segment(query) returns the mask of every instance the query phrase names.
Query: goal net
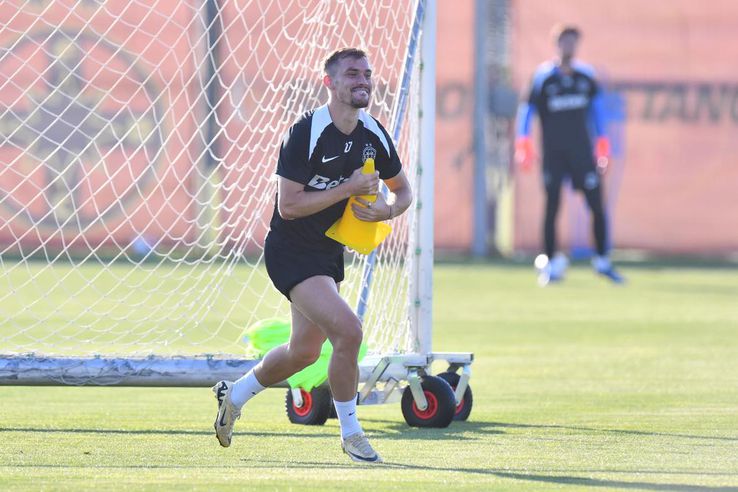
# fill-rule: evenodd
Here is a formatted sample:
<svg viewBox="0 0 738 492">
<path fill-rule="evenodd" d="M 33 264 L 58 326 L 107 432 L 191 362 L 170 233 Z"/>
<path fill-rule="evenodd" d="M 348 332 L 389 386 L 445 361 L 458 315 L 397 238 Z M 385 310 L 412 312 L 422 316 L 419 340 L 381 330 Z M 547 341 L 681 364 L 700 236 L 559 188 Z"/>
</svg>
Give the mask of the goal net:
<svg viewBox="0 0 738 492">
<path fill-rule="evenodd" d="M 417 175 L 419 42 L 423 3 L 404 0 L 160 0 L 152 2 L 121 0 L 7 0 L 0 11 L 0 275 L 0 382 L 19 385 L 27 372 L 49 383 L 114 384 L 127 381 L 131 371 L 144 375 L 159 358 L 173 358 L 180 365 L 199 358 L 206 361 L 194 371 L 216 367 L 219 360 L 249 360 L 242 334 L 246 328 L 264 319 L 289 318 L 289 304 L 270 284 L 263 263 L 263 245 L 277 192 L 274 174 L 281 137 L 302 112 L 326 103 L 328 94 L 321 84 L 323 59 L 338 47 L 357 46 L 369 52 L 376 84 L 370 112 L 389 129 L 413 186 Z M 411 238 L 417 214 L 412 210 L 392 222 L 393 232 L 373 257 L 348 253 L 342 295 L 362 313 L 369 354 L 409 353 L 418 349 L 409 321 L 410 272 L 414 249 Z"/>
</svg>

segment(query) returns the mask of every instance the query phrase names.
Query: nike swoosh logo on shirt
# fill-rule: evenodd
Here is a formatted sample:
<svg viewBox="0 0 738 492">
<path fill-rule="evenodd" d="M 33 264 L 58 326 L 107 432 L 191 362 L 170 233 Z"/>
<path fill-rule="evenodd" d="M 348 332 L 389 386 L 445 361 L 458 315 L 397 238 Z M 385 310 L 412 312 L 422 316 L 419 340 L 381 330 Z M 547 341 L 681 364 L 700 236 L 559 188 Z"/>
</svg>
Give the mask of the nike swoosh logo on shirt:
<svg viewBox="0 0 738 492">
<path fill-rule="evenodd" d="M 326 163 L 338 158 L 340 156 L 335 156 L 330 158 L 326 158 L 324 155 L 322 158 L 322 162 L 325 163 Z"/>
</svg>

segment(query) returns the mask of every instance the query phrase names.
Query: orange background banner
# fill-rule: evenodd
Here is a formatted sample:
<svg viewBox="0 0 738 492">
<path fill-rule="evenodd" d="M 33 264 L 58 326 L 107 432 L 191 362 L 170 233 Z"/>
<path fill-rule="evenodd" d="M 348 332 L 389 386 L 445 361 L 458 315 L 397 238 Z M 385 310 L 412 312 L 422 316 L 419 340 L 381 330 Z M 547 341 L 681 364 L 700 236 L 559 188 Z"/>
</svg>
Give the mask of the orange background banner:
<svg viewBox="0 0 738 492">
<path fill-rule="evenodd" d="M 474 68 L 473 49 L 474 1 L 453 2 L 439 1 L 438 6 L 437 45 L 436 128 L 435 156 L 436 160 L 435 181 L 435 239 L 436 247 L 447 250 L 464 251 L 469 249 L 472 238 L 473 205 L 472 201 L 473 163 L 473 80 Z"/>
<path fill-rule="evenodd" d="M 732 62 L 738 55 L 738 44 L 734 43 L 738 25 L 738 3 L 730 1 L 696 2 L 689 0 L 621 0 L 617 2 L 583 2 L 575 0 L 513 0 L 512 72 L 515 86 L 523 91 L 537 65 L 555 53 L 550 31 L 557 22 L 577 24 L 583 32 L 580 59 L 593 65 L 610 91 L 614 91 L 614 112 L 623 111 L 623 121 L 611 121 L 609 129 L 616 145 L 613 167 L 606 183 L 614 247 L 670 254 L 725 254 L 738 251 L 738 202 L 735 191 L 738 181 L 738 138 L 738 65 Z M 540 249 L 543 202 L 540 174 L 518 175 L 515 181 L 515 248 L 534 252 Z M 587 217 L 573 208 L 582 208 L 580 200 L 570 200 L 571 208 L 560 216 L 565 245 L 576 246 L 589 242 Z"/>
<path fill-rule="evenodd" d="M 1 15 L 0 45 L 10 52 L 0 67 L 0 106 L 7 109 L 0 121 L 1 149 L 0 187 L 5 193 L 0 212 L 0 244 L 94 247 L 104 242 L 126 245 L 137 235 L 196 243 L 204 222 L 193 199 L 203 183 L 193 164 L 203 160 L 202 104 L 196 102 L 201 86 L 202 52 L 192 48 L 203 40 L 197 29 L 182 32 L 195 14 L 182 2 L 159 2 L 153 7 L 110 1 L 103 10 L 94 2 L 62 0 L 51 3 L 8 2 Z M 594 65 L 608 91 L 614 154 L 613 168 L 605 181 L 614 247 L 670 254 L 728 254 L 738 250 L 738 166 L 734 163 L 738 148 L 738 67 L 731 61 L 737 58 L 738 2 L 712 1 L 709 9 L 691 0 L 584 2 L 573 0 L 510 0 L 510 68 L 512 84 L 522 94 L 536 66 L 555 53 L 549 30 L 557 21 L 578 24 L 584 32 L 580 58 Z M 237 145 L 215 147 L 227 172 L 220 179 L 230 194 L 222 197 L 222 233 L 239 241 L 244 229 L 243 217 L 256 210 L 261 219 L 248 234 L 258 242 L 265 232 L 272 207 L 252 191 L 254 179 L 273 173 L 279 137 L 290 122 L 279 120 L 262 133 L 244 132 L 240 118 L 263 108 L 248 96 L 277 74 L 274 67 L 260 64 L 262 50 L 285 52 L 299 35 L 296 25 L 246 24 L 242 20 L 281 14 L 275 4 L 265 11 L 240 12 L 228 1 L 222 13 L 227 29 L 220 49 L 226 50 L 221 81 L 233 92 L 221 99 L 217 110 L 224 128 L 217 138 Z M 438 1 L 435 239 L 438 250 L 469 251 L 472 239 L 473 142 L 474 2 Z M 540 173 L 513 176 L 514 204 L 512 211 L 513 249 L 532 253 L 540 250 L 543 197 Z M 588 219 L 579 197 L 568 196 L 560 218 L 562 247 L 586 247 L 589 243 Z M 404 54 L 404 40 L 389 39 L 379 23 L 370 44 L 391 46 L 375 63 L 393 67 Z M 46 110 L 67 108 L 60 125 L 48 129 L 28 113 L 37 101 L 46 101 Z M 253 46 L 243 41 L 248 30 L 274 30 L 275 46 Z M 321 83 L 310 69 L 290 86 L 295 93 L 314 93 Z M 264 151 L 264 163 L 245 171 L 240 149 Z M 389 115 L 382 93 L 396 91 L 395 80 L 384 80 L 374 105 Z M 79 78 L 110 89 L 104 93 L 74 86 L 76 65 Z M 67 84 L 55 92 L 44 84 L 41 73 L 57 82 Z M 42 192 L 55 169 L 66 176 Z M 51 154 L 58 142 L 66 131 L 65 152 Z M 284 93 L 270 107 L 287 105 L 292 93 Z M 80 90 L 77 106 L 61 99 Z M 302 2 L 308 14 L 322 2 Z M 64 32 L 81 33 L 72 44 Z M 361 16 L 364 7 L 357 3 L 351 12 Z M 322 50 L 308 63 L 317 64 L 324 55 Z M 79 132 L 63 124 L 79 122 Z M 253 193 L 255 199 L 243 200 L 244 193 Z M 89 134 L 99 135 L 90 146 Z"/>
</svg>

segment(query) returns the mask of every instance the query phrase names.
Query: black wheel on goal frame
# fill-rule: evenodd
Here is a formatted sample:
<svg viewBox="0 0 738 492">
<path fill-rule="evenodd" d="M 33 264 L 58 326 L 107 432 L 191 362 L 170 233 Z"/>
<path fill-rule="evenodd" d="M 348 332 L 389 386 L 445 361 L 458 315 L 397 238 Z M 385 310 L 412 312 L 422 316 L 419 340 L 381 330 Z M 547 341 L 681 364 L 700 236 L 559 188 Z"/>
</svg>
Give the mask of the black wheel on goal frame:
<svg viewBox="0 0 738 492">
<path fill-rule="evenodd" d="M 473 401 L 473 394 L 470 386 L 467 386 L 460 404 L 456 405 L 455 413 L 453 420 L 463 421 L 467 420 L 472 409 Z M 456 372 L 448 371 L 439 374 L 436 376 L 446 381 L 455 393 L 460 377 Z"/>
<path fill-rule="evenodd" d="M 402 413 L 408 425 L 415 427 L 427 427 L 444 428 L 449 426 L 454 417 L 456 407 L 454 393 L 449 384 L 441 378 L 434 376 L 423 376 L 421 380 L 421 386 L 428 405 L 425 410 L 420 410 L 416 405 L 409 385 L 404 390 L 401 402 Z"/>
<path fill-rule="evenodd" d="M 330 391 L 327 388 L 317 387 L 308 392 L 301 388 L 300 390 L 303 402 L 301 407 L 296 406 L 292 395 L 292 391 L 288 390 L 286 394 L 286 411 L 290 422 L 303 425 L 324 425 L 330 414 L 330 410 L 333 405 Z"/>
</svg>

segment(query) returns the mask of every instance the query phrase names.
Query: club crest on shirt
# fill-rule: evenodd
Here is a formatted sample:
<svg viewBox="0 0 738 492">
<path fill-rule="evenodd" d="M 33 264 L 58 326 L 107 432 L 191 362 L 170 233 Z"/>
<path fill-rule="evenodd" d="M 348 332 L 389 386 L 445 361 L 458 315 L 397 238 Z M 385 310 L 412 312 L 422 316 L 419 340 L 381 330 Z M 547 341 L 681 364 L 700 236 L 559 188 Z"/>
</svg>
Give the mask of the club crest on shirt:
<svg viewBox="0 0 738 492">
<path fill-rule="evenodd" d="M 372 146 L 373 145 L 369 143 L 367 144 L 366 144 L 362 152 L 362 161 L 365 162 L 368 158 L 375 159 L 377 154 L 376 149 Z"/>
</svg>

